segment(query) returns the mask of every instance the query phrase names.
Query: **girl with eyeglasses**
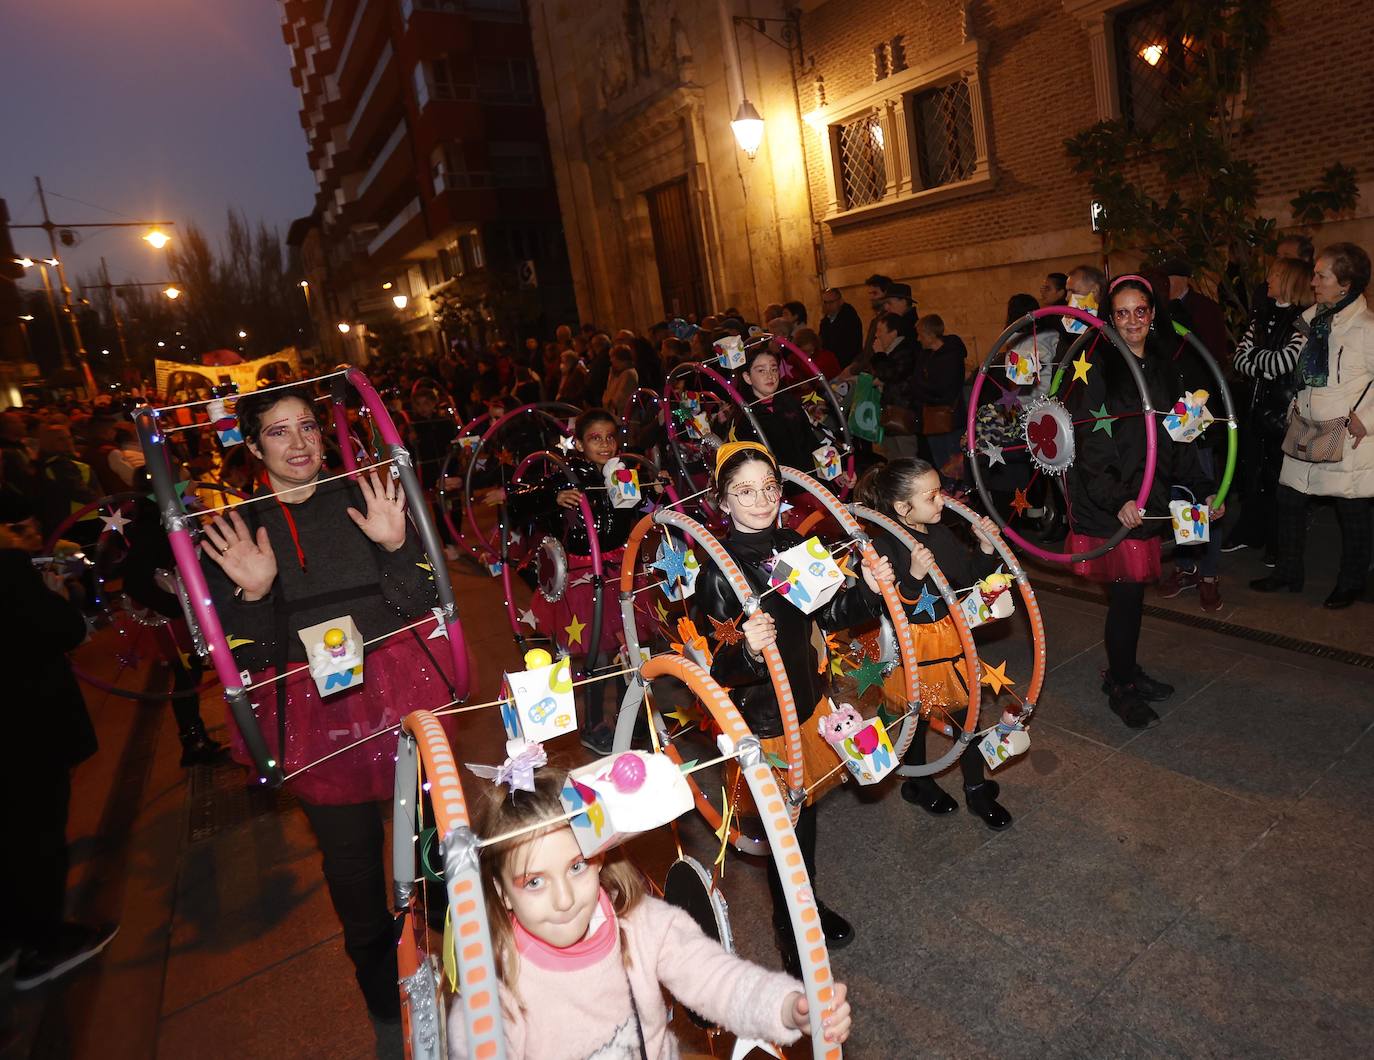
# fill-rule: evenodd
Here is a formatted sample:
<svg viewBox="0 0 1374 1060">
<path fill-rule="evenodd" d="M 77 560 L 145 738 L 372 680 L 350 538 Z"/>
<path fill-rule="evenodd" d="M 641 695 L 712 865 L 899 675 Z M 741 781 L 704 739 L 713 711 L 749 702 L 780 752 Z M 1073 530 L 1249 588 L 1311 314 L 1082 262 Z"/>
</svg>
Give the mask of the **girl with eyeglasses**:
<svg viewBox="0 0 1374 1060">
<path fill-rule="evenodd" d="M 806 800 L 795 828 L 801 852 L 814 886 L 816 874 L 816 798 L 840 782 L 843 771 L 833 771 L 839 760 L 819 732 L 817 707 L 825 695 L 812 636 L 816 630 L 835 631 L 872 621 L 881 610 L 878 582 L 893 579 L 892 563 L 882 558 L 875 567 L 864 562 L 861 580 L 837 593 L 826 605 L 808 614 L 769 588 L 769 575 L 779 554 L 804 541 L 797 532 L 777 526 L 783 488 L 777 462 L 767 448 L 755 442 L 733 442 L 719 447 L 714 474 L 716 503 L 729 522 L 721 543 L 737 564 L 760 602 L 757 611 L 746 617 L 727 575 L 717 565 L 704 564 L 698 579 L 696 599 L 713 628 L 730 623 L 742 635 L 737 639 L 717 636 L 711 676 L 725 688 L 769 757 L 786 758 L 782 717 L 763 654 L 767 647 L 777 645 L 796 705 L 801 730 Z M 771 858 L 768 869 L 775 931 L 786 969 L 796 975 L 800 968 L 780 882 Z M 853 929 L 846 919 L 817 900 L 820 924 L 830 948 L 841 948 L 853 939 Z"/>
<path fill-rule="evenodd" d="M 1140 424 L 1142 403 L 1129 368 L 1117 350 L 1107 349 L 1092 359 L 1086 382 L 1068 400 L 1076 423 L 1076 458 L 1067 475 L 1070 505 L 1067 552 L 1084 552 L 1100 546 L 1123 525 L 1130 529 L 1125 539 L 1103 556 L 1074 564 L 1074 573 L 1107 586 L 1108 606 L 1104 636 L 1107 658 L 1102 687 L 1111 708 L 1129 728 L 1142 729 L 1159 722 L 1150 703 L 1165 700 L 1175 688 L 1146 674 L 1136 660 L 1146 585 L 1160 579 L 1161 535 L 1171 528 L 1168 519 L 1145 519 L 1142 515 L 1167 516 L 1172 487 L 1179 484 L 1212 505 L 1213 484 L 1202 468 L 1193 444 L 1175 444 L 1162 425 L 1162 416 L 1154 416 L 1145 427 L 1157 433 L 1157 467 L 1144 513 L 1135 505 L 1144 470 L 1147 437 Z M 1153 408 L 1168 410 L 1185 390 L 1178 366 L 1159 334 L 1173 334 L 1166 310 L 1157 304 L 1152 284 L 1140 275 L 1119 276 L 1109 287 L 1107 314 L 1143 374 Z M 1105 409 L 1111 419 L 1106 428 L 1096 414 Z"/>
</svg>

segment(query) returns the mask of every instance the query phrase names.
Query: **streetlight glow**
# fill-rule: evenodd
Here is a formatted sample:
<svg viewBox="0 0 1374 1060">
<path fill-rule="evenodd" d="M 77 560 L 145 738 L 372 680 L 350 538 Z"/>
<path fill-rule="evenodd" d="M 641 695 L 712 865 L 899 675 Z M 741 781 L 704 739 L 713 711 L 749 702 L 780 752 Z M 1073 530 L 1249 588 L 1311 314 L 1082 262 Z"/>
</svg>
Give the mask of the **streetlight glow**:
<svg viewBox="0 0 1374 1060">
<path fill-rule="evenodd" d="M 401 294 L 397 294 L 392 297 L 392 301 L 396 308 L 402 310 L 406 308 L 408 304 L 408 296 Z"/>
<path fill-rule="evenodd" d="M 336 325 L 341 334 L 348 334 L 352 327 L 347 322 L 340 322 Z"/>
<path fill-rule="evenodd" d="M 390 281 L 382 283 L 382 290 L 388 290 L 392 288 L 394 284 Z"/>
<path fill-rule="evenodd" d="M 309 284 L 307 280 L 302 279 L 298 285 L 302 288 L 308 288 Z"/>
<path fill-rule="evenodd" d="M 155 249 L 162 249 L 169 242 L 171 237 L 166 234 L 159 229 L 155 228 L 142 236 L 143 240 Z"/>
<path fill-rule="evenodd" d="M 746 98 L 740 104 L 734 119 L 731 124 L 738 146 L 745 152 L 750 159 L 754 158 L 761 144 L 764 128 L 764 121 L 754 105 Z"/>
<path fill-rule="evenodd" d="M 164 296 L 171 300 L 176 300 L 182 293 L 176 286 L 169 286 L 162 292 Z"/>
<path fill-rule="evenodd" d="M 26 269 L 32 267 L 35 263 L 32 259 L 25 257 L 14 258 L 15 263 Z"/>
<path fill-rule="evenodd" d="M 245 339 L 247 336 L 247 331 L 240 329 L 237 334 L 240 339 Z"/>
</svg>

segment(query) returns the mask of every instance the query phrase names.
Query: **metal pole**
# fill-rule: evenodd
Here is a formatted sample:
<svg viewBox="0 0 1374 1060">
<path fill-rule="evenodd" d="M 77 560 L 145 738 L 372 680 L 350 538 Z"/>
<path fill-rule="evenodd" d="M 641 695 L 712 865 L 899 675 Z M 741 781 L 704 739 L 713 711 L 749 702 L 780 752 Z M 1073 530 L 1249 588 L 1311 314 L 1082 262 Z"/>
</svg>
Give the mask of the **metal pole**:
<svg viewBox="0 0 1374 1060">
<path fill-rule="evenodd" d="M 121 376 L 127 375 L 128 366 L 127 345 L 123 323 L 118 310 L 117 297 L 114 286 L 110 282 L 106 261 L 102 255 L 100 259 L 101 274 L 110 304 L 111 314 L 116 331 L 120 350 L 121 362 Z"/>
<path fill-rule="evenodd" d="M 65 270 L 58 254 L 54 228 L 47 209 L 46 200 L 40 177 L 34 177 L 44 221 L 44 227 L 49 239 L 52 258 L 57 261 L 57 270 L 63 298 L 63 308 L 73 335 L 76 365 L 81 369 L 88 396 L 93 398 L 96 393 L 96 388 L 77 320 L 71 304 L 71 291 L 65 275 Z"/>
<path fill-rule="evenodd" d="M 51 315 L 61 359 L 64 364 L 69 364 L 69 355 L 48 272 L 46 262 L 40 262 L 39 265 L 47 300 Z"/>
</svg>

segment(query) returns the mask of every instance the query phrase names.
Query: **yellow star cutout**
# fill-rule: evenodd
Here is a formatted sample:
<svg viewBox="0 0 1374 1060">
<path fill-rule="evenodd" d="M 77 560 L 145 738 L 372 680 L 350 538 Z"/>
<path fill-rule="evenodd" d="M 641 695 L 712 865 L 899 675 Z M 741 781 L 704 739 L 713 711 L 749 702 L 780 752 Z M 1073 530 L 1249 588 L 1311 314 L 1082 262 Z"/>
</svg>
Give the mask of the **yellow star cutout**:
<svg viewBox="0 0 1374 1060">
<path fill-rule="evenodd" d="M 1087 359 L 1086 351 L 1073 362 L 1074 370 L 1074 381 L 1078 380 L 1087 381 L 1087 374 L 1093 365 Z"/>
<path fill-rule="evenodd" d="M 668 620 L 668 613 L 662 601 L 658 599 L 655 606 L 655 614 L 659 621 L 666 624 Z"/>
<path fill-rule="evenodd" d="M 679 707 L 664 716 L 674 719 L 681 725 L 685 727 L 692 724 L 693 719 L 685 707 Z"/>
<path fill-rule="evenodd" d="M 565 627 L 565 633 L 567 634 L 569 646 L 576 644 L 581 647 L 582 637 L 582 632 L 586 625 L 581 623 L 577 616 L 573 615 L 572 620 L 569 625 Z"/>
<path fill-rule="evenodd" d="M 721 871 L 720 876 L 724 876 L 724 862 L 729 842 L 729 834 L 735 806 L 729 801 L 726 790 L 721 788 L 723 810 L 721 826 L 714 832 L 721 841 L 721 847 L 714 861 L 715 865 L 720 867 Z"/>
<path fill-rule="evenodd" d="M 845 660 L 843 656 L 836 655 L 831 658 L 829 663 L 831 674 L 835 676 L 843 676 L 845 672 L 843 666 Z"/>
<path fill-rule="evenodd" d="M 232 635 L 227 636 L 227 643 L 231 650 L 243 645 L 255 643 L 255 641 L 247 638 L 239 638 Z"/>
<path fill-rule="evenodd" d="M 981 683 L 990 687 L 994 694 L 999 694 L 1003 687 L 1013 687 L 1016 683 L 1005 675 L 1006 660 L 994 667 L 984 664 Z"/>
<path fill-rule="evenodd" d="M 432 574 L 434 569 L 430 563 L 421 561 L 416 563 L 417 567 Z"/>
</svg>

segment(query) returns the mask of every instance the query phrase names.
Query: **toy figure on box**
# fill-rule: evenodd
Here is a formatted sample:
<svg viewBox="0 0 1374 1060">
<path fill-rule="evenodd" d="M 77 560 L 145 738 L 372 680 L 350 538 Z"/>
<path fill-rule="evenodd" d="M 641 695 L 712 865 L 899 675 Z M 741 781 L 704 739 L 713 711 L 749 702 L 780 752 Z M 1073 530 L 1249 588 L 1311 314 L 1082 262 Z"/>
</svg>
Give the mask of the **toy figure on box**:
<svg viewBox="0 0 1374 1060">
<path fill-rule="evenodd" d="M 586 644 L 583 629 L 591 620 L 593 601 L 591 546 L 578 499 L 585 494 L 596 524 L 590 530 L 598 535 L 607 585 L 619 577 L 619 564 L 627 536 L 648 508 L 650 493 L 659 490 L 659 483 L 632 482 L 639 492 L 638 500 L 627 504 L 625 489 L 612 489 L 611 479 L 620 469 L 618 420 L 603 408 L 583 412 L 574 425 L 576 451 L 565 460 L 574 482 L 559 470 L 532 484 L 515 483 L 508 489 L 506 501 L 511 528 L 533 524 L 540 530 L 560 540 L 567 556 L 566 589 L 555 599 L 536 589 L 530 605 L 538 628 L 575 657 L 595 652 L 603 661 L 615 657 L 623 637 L 618 609 L 607 607 L 599 644 Z M 610 752 L 613 728 L 604 718 L 603 696 L 614 691 L 618 703 L 624 690 L 619 681 L 587 685 L 582 742 L 599 754 Z"/>
<path fill-rule="evenodd" d="M 561 770 L 537 769 L 532 791 L 493 785 L 479 807 L 475 830 L 481 839 L 517 833 L 513 838 L 480 847 L 479 869 L 496 958 L 506 1055 L 510 1060 L 545 1060 L 550 1057 L 637 1057 L 661 1060 L 679 1055 L 663 992 L 665 986 L 677 1000 L 741 1038 L 790 1043 L 809 1030 L 812 1016 L 800 982 L 736 957 L 705 935 L 687 913 L 645 893 L 643 877 L 625 860 L 612 854 L 585 855 L 567 821 L 560 794 L 571 781 Z M 819 1014 L 827 1042 L 843 1043 L 849 1035 L 851 1014 L 844 985 L 836 984 L 831 1009 Z M 454 1005 L 449 1018 L 447 1042 L 449 1060 L 470 1057 L 463 1008 Z"/>
<path fill-rule="evenodd" d="M 985 516 L 977 529 L 978 547 L 972 550 L 941 521 L 944 498 L 938 472 L 926 461 L 901 458 L 869 469 L 855 488 L 858 501 L 913 530 L 920 544 L 909 554 L 904 545 L 881 527 L 874 527 L 873 546 L 899 571 L 897 585 L 910 623 L 921 668 L 919 678 L 923 703 L 938 703 L 958 722 L 967 708 L 969 692 L 958 631 L 943 600 L 926 576 L 934 564 L 957 586 L 973 585 L 997 570 L 991 536 L 998 533 L 994 522 Z M 974 741 L 967 746 L 960 758 L 966 808 L 992 830 L 1003 830 L 1013 822 L 1010 813 L 997 801 L 1000 785 L 986 779 L 983 759 Z M 936 816 L 956 811 L 958 803 L 930 777 L 913 777 L 902 782 L 901 797 Z M 926 763 L 926 735 L 930 723 L 922 717 L 903 761 L 918 765 Z M 884 682 L 884 698 L 898 710 L 905 710 L 906 698 L 901 672 L 895 670 Z"/>
<path fill-rule="evenodd" d="M 776 527 L 782 492 L 777 464 L 765 446 L 752 442 L 727 443 L 717 451 L 714 477 L 715 503 L 730 522 L 722 543 L 761 602 L 757 611 L 746 617 L 726 574 L 715 564 L 705 566 L 698 578 L 696 598 L 704 614 L 715 624 L 733 624 L 744 635 L 732 643 L 719 643 L 712 658 L 711 675 L 726 690 L 768 754 L 785 755 L 782 717 L 762 651 L 776 644 L 794 697 L 801 729 L 806 804 L 801 810 L 795 830 L 811 879 L 815 881 L 816 798 L 841 779 L 833 752 L 820 734 L 817 706 L 824 699 L 812 637 L 814 629 L 836 630 L 872 620 L 879 612 L 878 582 L 892 577 L 890 564 L 883 560 L 876 569 L 864 564 L 860 582 L 842 590 L 811 614 L 787 602 L 783 594 L 768 591 L 776 555 L 804 542 L 796 532 Z M 795 968 L 796 955 L 779 880 L 771 860 L 768 865 L 776 932 L 785 961 Z M 821 926 L 832 949 L 851 941 L 854 930 L 844 918 L 817 901 Z M 828 773 L 833 774 L 823 787 L 818 782 Z"/>
<path fill-rule="evenodd" d="M 387 470 L 320 482 L 324 447 L 310 392 L 285 388 L 240 396 L 236 409 L 245 444 L 265 467 L 259 501 L 210 517 L 204 528 L 202 566 L 237 665 L 265 686 L 253 701 L 269 747 L 286 773 L 313 766 L 286 782 L 298 797 L 323 853 L 324 874 L 344 931 L 344 944 L 370 1011 L 385 1019 L 399 1014 L 396 950 L 384 868 L 382 823 L 375 803 L 394 794 L 394 748 L 378 738 L 320 761 L 364 737 L 396 725 L 415 705 L 453 698 L 451 669 L 425 645 L 426 625 L 396 636 L 387 635 L 426 617 L 439 602 L 431 570 L 407 515 L 404 493 Z M 322 622 L 319 644 L 328 653 L 324 638 L 346 613 L 357 632 L 356 649 L 370 640 L 364 682 L 323 699 L 320 695 L 300 633 Z M 250 761 L 241 735 L 231 722 L 232 751 L 241 762 Z"/>
</svg>

